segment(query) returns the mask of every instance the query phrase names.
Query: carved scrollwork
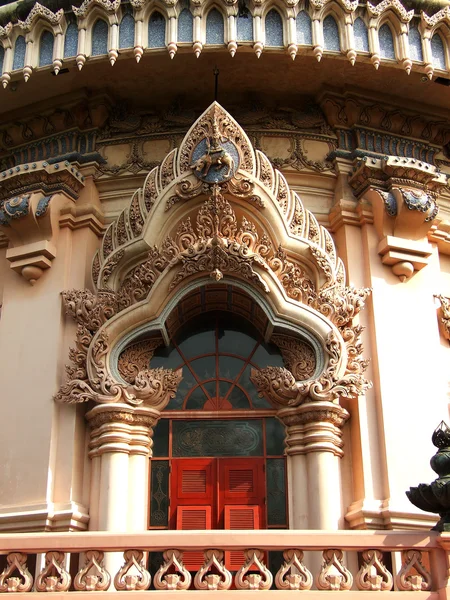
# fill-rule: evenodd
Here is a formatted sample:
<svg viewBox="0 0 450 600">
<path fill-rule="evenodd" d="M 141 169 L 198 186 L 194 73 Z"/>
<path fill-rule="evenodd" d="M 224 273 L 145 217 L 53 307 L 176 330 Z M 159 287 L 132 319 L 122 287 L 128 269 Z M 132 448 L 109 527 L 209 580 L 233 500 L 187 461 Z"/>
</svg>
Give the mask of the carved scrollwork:
<svg viewBox="0 0 450 600">
<path fill-rule="evenodd" d="M 399 590 L 404 591 L 427 591 L 431 589 L 431 575 L 422 563 L 422 553 L 418 550 L 411 549 L 402 552 L 402 566 L 396 577 L 396 583 Z"/>
<path fill-rule="evenodd" d="M 29 592 L 33 585 L 33 578 L 27 567 L 27 555 L 23 553 L 15 552 L 7 555 L 7 565 L 0 575 L 0 592 Z M 17 576 L 13 574 L 17 572 Z"/>
<path fill-rule="evenodd" d="M 209 549 L 204 552 L 205 559 L 204 563 L 200 569 L 196 574 L 194 580 L 195 589 L 212 591 L 213 590 L 226 590 L 230 588 L 232 583 L 232 575 L 226 568 L 223 561 L 224 557 L 223 551 L 215 549 Z"/>
<path fill-rule="evenodd" d="M 258 549 L 248 549 L 244 551 L 245 562 L 236 574 L 235 581 L 236 588 L 242 590 L 269 590 L 273 581 L 273 576 L 264 563 L 264 552 Z M 251 568 L 252 573 L 247 573 Z M 257 573 L 253 572 L 254 571 L 260 571 Z"/>
<path fill-rule="evenodd" d="M 111 576 L 105 568 L 103 563 L 104 557 L 104 552 L 97 550 L 88 550 L 85 555 L 85 565 L 77 574 L 74 579 L 74 588 L 78 591 L 103 591 L 109 588 L 111 581 Z"/>
<path fill-rule="evenodd" d="M 299 395 L 299 386 L 291 372 L 287 368 L 270 366 L 260 370 L 252 368 L 250 378 L 258 391 L 259 395 L 266 398 L 277 407 L 294 406 L 302 402 L 306 394 L 303 397 Z"/>
<path fill-rule="evenodd" d="M 292 374 L 296 380 L 303 380 L 308 379 L 313 376 L 316 368 L 316 358 L 313 348 L 306 342 L 287 335 L 274 335 L 271 339 L 280 349 L 284 362 L 287 368 Z"/>
<path fill-rule="evenodd" d="M 275 576 L 275 584 L 278 590 L 309 590 L 311 587 L 313 582 L 313 578 L 311 573 L 303 563 L 303 551 L 296 549 L 290 549 L 283 552 L 284 562 Z"/>
<path fill-rule="evenodd" d="M 353 581 L 353 577 L 343 563 L 343 554 L 341 550 L 337 549 L 328 549 L 323 551 L 323 562 L 320 573 L 316 579 L 316 585 L 319 590 L 348 590 L 352 587 Z"/>
<path fill-rule="evenodd" d="M 131 549 L 124 552 L 124 564 L 119 570 L 114 579 L 114 585 L 116 590 L 121 591 L 146 590 L 150 587 L 151 581 L 151 577 L 149 572 L 145 568 L 143 560 L 144 554 L 141 550 L 135 550 Z"/>
<path fill-rule="evenodd" d="M 322 290 L 311 305 L 334 323 L 338 327 L 344 326 L 348 323 L 364 308 L 365 302 L 371 292 L 371 288 L 365 288 L 357 289 L 352 286 L 348 287 L 335 287 Z"/>
<path fill-rule="evenodd" d="M 441 307 L 441 315 L 440 317 L 441 331 L 446 339 L 450 341 L 450 299 L 442 295 L 435 295 L 434 297 L 440 301 Z"/>
<path fill-rule="evenodd" d="M 182 562 L 183 552 L 175 549 L 173 550 L 168 550 L 163 553 L 164 562 L 154 576 L 154 585 L 157 590 L 184 590 L 189 589 L 192 579 L 191 575 Z M 168 573 L 172 568 L 175 572 L 173 573 Z"/>
<path fill-rule="evenodd" d="M 124 350 L 119 357 L 117 367 L 122 378 L 129 383 L 134 384 L 137 376 L 140 371 L 147 370 L 154 352 L 162 343 L 162 339 L 156 339 L 154 340 L 147 340 L 131 345 Z"/>
<path fill-rule="evenodd" d="M 368 591 L 388 591 L 392 589 L 393 583 L 393 579 L 391 574 L 383 563 L 383 553 L 379 550 L 369 550 L 371 549 L 362 551 L 362 557 L 363 563 L 355 578 L 358 589 Z"/>
<path fill-rule="evenodd" d="M 186 201 L 191 199 L 197 196 L 201 193 L 205 191 L 205 187 L 207 188 L 203 182 L 198 180 L 194 182 L 188 179 L 182 179 L 176 186 L 175 190 L 175 194 L 168 199 L 166 202 L 165 212 L 169 210 L 177 203 L 181 201 Z"/>
<path fill-rule="evenodd" d="M 40 592 L 61 592 L 68 591 L 71 583 L 71 576 L 64 567 L 65 555 L 63 552 L 54 551 L 46 552 L 45 561 L 45 566 L 39 575 L 36 580 L 36 590 Z"/>
<path fill-rule="evenodd" d="M 109 319 L 117 313 L 117 302 L 115 293 L 109 290 L 101 290 L 95 295 L 88 290 L 72 290 L 62 292 L 63 301 L 66 313 L 92 333 L 98 331 L 103 324 Z"/>
</svg>

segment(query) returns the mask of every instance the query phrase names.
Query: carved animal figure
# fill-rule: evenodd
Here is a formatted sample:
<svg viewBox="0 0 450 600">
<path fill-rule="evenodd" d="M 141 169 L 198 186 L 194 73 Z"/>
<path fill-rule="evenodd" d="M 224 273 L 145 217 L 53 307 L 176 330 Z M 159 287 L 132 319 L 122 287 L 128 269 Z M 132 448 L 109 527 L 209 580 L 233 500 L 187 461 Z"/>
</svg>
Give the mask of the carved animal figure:
<svg viewBox="0 0 450 600">
<path fill-rule="evenodd" d="M 213 143 L 213 147 L 207 138 L 207 151 L 192 164 L 190 168 L 199 173 L 203 178 L 207 176 L 211 168 L 219 170 L 224 166 L 227 166 L 227 171 L 224 175 L 224 177 L 228 177 L 231 175 L 234 168 L 234 158 L 217 142 Z"/>
</svg>

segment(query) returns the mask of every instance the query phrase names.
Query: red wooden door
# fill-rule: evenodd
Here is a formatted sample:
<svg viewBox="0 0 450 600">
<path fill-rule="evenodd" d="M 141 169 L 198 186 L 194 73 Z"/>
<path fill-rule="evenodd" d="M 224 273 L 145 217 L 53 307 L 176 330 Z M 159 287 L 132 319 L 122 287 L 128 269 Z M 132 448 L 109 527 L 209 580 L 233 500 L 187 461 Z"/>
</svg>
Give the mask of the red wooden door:
<svg viewBox="0 0 450 600">
<path fill-rule="evenodd" d="M 218 459 L 176 459 L 172 460 L 171 499 L 171 528 L 180 530 L 197 529 L 257 529 L 265 527 L 265 493 L 264 458 L 220 458 Z M 184 554 L 184 563 L 189 570 L 198 570 L 203 562 L 202 553 L 189 552 Z M 242 552 L 226 552 L 226 567 L 234 571 L 242 565 L 243 557 Z"/>
</svg>

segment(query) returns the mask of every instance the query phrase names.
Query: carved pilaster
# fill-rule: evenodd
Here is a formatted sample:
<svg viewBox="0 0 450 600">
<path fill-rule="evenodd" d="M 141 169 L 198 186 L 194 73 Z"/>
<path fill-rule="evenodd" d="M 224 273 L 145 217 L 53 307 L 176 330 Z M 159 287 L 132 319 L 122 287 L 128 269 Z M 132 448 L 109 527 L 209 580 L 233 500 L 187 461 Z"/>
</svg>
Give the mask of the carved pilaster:
<svg viewBox="0 0 450 600">
<path fill-rule="evenodd" d="M 386 156 L 381 159 L 366 157 L 356 162 L 352 172 L 349 176 L 349 183 L 357 197 L 371 204 L 373 213 L 374 223 L 379 239 L 378 252 L 383 263 L 391 267 L 393 272 L 402 282 L 426 266 L 432 251 L 431 245 L 427 241 L 427 236 L 438 213 L 437 199 L 440 189 L 446 185 L 446 177 L 434 166 L 412 158 L 401 158 L 393 156 Z"/>
<path fill-rule="evenodd" d="M 330 452 L 339 457 L 343 457 L 342 429 L 350 414 L 340 405 L 329 402 L 308 402 L 297 407 L 280 409 L 277 414 L 278 418 L 285 424 L 287 433 L 286 442 L 286 454 L 290 456 L 307 454 L 311 452 Z"/>
</svg>

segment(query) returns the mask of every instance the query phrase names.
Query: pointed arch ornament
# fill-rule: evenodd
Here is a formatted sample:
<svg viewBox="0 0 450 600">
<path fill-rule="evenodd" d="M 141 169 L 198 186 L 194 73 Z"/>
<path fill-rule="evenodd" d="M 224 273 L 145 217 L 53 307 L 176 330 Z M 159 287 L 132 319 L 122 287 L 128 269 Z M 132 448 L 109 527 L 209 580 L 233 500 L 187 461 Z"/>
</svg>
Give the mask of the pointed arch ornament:
<svg viewBox="0 0 450 600">
<path fill-rule="evenodd" d="M 92 265 L 93 290 L 75 290 L 63 292 L 65 311 L 78 323 L 76 347 L 70 351 L 71 366 L 67 367 L 67 380 L 55 396 L 56 401 L 67 403 L 93 401 L 98 404 L 120 404 L 150 407 L 159 413 L 174 395 L 182 377 L 181 370 L 142 368 L 128 381 L 121 377 L 117 363 L 121 351 L 138 340 L 129 334 L 152 322 L 162 342 L 168 339 L 164 326 L 167 308 L 182 297 L 185 289 L 210 281 L 236 284 L 250 290 L 278 315 L 285 335 L 274 335 L 272 341 L 283 348 L 286 367 L 268 367 L 252 374 L 252 380 L 261 395 L 267 397 L 274 407 L 288 412 L 291 425 L 290 409 L 315 402 L 321 418 L 341 425 L 349 415 L 339 404 L 339 397 L 353 397 L 363 393 L 370 385 L 363 375 L 368 362 L 362 358 L 361 327 L 353 321 L 363 307 L 371 290 L 345 286 L 345 270 L 330 234 L 303 205 L 298 195 L 263 153 L 253 148 L 245 132 L 219 104 L 213 103 L 192 126 L 179 147 L 168 154 L 161 164 L 149 173 L 142 188 L 136 191 L 129 205 L 107 229 Z M 316 341 L 316 358 L 304 356 L 305 346 L 298 343 L 302 328 Z M 297 366 L 317 363 L 318 367 L 306 371 L 303 379 Z"/>
</svg>

